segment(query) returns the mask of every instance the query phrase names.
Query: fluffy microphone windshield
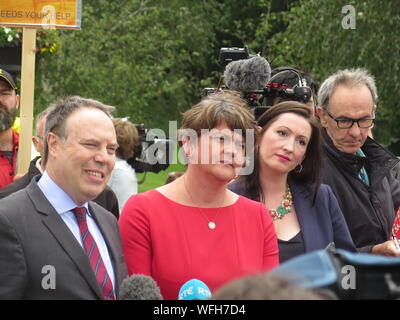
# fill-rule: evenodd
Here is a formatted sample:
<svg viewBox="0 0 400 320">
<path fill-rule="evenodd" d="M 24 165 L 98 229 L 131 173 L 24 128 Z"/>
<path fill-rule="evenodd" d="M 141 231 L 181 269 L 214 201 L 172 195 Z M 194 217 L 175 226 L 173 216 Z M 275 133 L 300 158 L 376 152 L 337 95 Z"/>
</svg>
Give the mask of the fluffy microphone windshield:
<svg viewBox="0 0 400 320">
<path fill-rule="evenodd" d="M 163 300 L 161 293 L 159 288 L 152 277 L 139 274 L 133 275 L 123 281 L 120 288 L 120 300 Z"/>
<path fill-rule="evenodd" d="M 271 68 L 267 60 L 260 56 L 256 56 L 249 59 L 240 60 L 234 61 L 230 63 L 226 66 L 224 74 L 225 84 L 229 89 L 233 90 L 246 92 L 247 91 L 263 90 L 267 84 L 270 78 L 271 72 Z"/>
</svg>

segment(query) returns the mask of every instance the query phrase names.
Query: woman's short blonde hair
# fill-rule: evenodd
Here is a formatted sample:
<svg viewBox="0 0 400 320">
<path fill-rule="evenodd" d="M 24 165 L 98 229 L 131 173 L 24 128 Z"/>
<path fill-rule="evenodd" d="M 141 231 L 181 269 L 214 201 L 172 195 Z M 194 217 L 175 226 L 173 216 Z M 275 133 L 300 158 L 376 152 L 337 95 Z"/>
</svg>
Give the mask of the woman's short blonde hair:
<svg viewBox="0 0 400 320">
<path fill-rule="evenodd" d="M 139 140 L 139 135 L 137 130 L 134 124 L 127 120 L 121 119 L 113 119 L 113 121 L 119 146 L 116 152 L 117 157 L 126 160 L 134 156 L 134 151 L 135 147 L 139 145 L 140 141 Z"/>
</svg>

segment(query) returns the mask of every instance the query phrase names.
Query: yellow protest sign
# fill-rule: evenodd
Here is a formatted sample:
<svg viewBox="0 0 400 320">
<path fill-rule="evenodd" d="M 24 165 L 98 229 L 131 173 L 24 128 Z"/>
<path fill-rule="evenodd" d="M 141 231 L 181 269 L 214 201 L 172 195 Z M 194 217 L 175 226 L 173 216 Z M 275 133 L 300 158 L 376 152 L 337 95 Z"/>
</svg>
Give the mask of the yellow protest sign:
<svg viewBox="0 0 400 320">
<path fill-rule="evenodd" d="M 0 1 L 0 26 L 23 27 L 40 27 L 44 28 L 49 27 L 55 28 L 80 29 L 81 21 L 81 0 L 13 0 L 11 1 Z"/>
</svg>

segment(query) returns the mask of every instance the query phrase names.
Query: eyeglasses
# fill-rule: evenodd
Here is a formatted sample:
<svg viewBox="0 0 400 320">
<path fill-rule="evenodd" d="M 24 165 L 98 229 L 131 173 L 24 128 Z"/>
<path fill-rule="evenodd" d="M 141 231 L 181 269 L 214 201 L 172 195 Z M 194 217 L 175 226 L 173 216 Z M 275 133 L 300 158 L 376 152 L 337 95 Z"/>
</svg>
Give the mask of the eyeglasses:
<svg viewBox="0 0 400 320">
<path fill-rule="evenodd" d="M 340 118 L 336 118 L 331 115 L 328 111 L 325 111 L 328 115 L 331 118 L 336 121 L 337 125 L 338 128 L 343 129 L 348 129 L 350 128 L 355 124 L 353 123 L 357 123 L 358 127 L 361 128 L 369 128 L 373 126 L 375 118 L 366 118 L 356 119 Z"/>
</svg>

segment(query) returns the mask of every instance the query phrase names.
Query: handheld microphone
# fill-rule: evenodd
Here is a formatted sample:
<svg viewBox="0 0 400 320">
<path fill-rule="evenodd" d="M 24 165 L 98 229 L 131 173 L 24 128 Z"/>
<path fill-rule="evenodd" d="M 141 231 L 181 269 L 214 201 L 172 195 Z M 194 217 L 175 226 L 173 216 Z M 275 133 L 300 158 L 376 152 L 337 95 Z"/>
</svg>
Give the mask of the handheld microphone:
<svg viewBox="0 0 400 320">
<path fill-rule="evenodd" d="M 119 291 L 121 300 L 164 300 L 160 292 L 160 289 L 152 277 L 140 274 L 136 274 L 129 277 L 123 280 Z"/>
<path fill-rule="evenodd" d="M 179 291 L 178 300 L 206 300 L 210 298 L 211 296 L 211 292 L 207 285 L 203 282 L 197 279 L 191 279 L 184 284 Z"/>
<path fill-rule="evenodd" d="M 260 56 L 256 56 L 249 59 L 239 60 L 231 62 L 226 66 L 224 74 L 225 85 L 230 89 L 233 90 L 245 92 L 250 92 L 263 90 L 266 86 L 270 78 L 271 74 L 271 68 L 267 60 Z"/>
</svg>

